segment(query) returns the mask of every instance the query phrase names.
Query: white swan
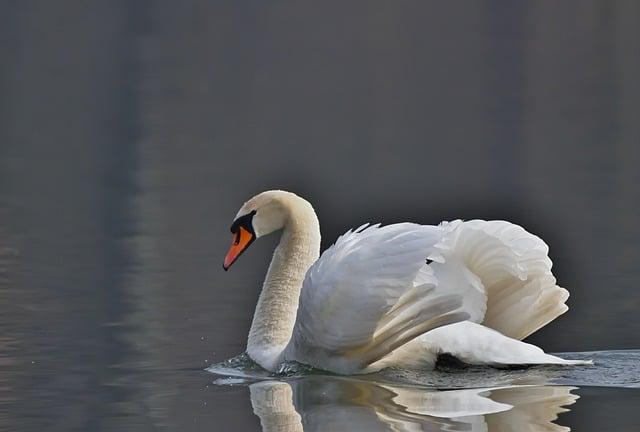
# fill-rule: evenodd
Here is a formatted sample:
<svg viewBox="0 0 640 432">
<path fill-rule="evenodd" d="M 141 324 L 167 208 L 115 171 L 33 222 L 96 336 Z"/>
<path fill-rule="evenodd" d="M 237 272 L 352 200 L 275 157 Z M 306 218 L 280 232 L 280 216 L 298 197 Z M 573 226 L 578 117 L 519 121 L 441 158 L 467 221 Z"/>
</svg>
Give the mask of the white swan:
<svg viewBox="0 0 640 432">
<path fill-rule="evenodd" d="M 225 271 L 255 239 L 281 229 L 281 239 L 274 253 L 256 308 L 248 339 L 247 354 L 266 370 L 273 371 L 284 361 L 295 361 L 340 374 L 369 373 L 387 367 L 424 368 L 433 367 L 439 354 L 450 354 L 467 363 L 495 365 L 524 364 L 585 364 L 546 354 L 538 347 L 519 341 L 567 311 L 568 291 L 556 285 L 546 243 L 518 226 L 504 221 L 458 221 L 432 226 L 409 223 L 364 226 L 347 232 L 319 257 L 320 241 L 319 221 L 310 203 L 290 192 L 267 190 L 242 205 L 231 227 L 234 241 L 224 261 Z"/>
</svg>

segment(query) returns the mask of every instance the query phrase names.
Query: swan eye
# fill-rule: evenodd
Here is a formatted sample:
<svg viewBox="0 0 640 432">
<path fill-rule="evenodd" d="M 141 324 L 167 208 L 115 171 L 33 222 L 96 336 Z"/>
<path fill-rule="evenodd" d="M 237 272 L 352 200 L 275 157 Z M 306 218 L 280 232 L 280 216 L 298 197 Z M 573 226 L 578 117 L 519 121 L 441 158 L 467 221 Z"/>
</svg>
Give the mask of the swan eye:
<svg viewBox="0 0 640 432">
<path fill-rule="evenodd" d="M 249 213 L 237 218 L 230 227 L 230 231 L 234 234 L 238 233 L 241 227 L 253 234 L 255 234 L 253 227 L 252 221 L 254 216 L 256 213 L 255 209 Z"/>
</svg>

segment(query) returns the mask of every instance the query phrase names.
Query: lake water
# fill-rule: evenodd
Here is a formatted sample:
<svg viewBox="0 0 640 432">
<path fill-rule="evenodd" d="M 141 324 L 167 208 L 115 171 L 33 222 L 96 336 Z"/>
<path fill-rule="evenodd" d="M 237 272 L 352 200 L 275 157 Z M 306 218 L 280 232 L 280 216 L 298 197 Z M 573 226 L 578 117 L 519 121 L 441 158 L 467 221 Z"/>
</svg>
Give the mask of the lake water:
<svg viewBox="0 0 640 432">
<path fill-rule="evenodd" d="M 411 371 L 391 370 L 359 377 L 343 377 L 291 372 L 286 377 L 270 376 L 257 370 L 246 358 L 236 359 L 212 366 L 207 370 L 220 376 L 207 385 L 207 391 L 220 392 L 220 387 L 247 389 L 253 413 L 257 416 L 264 431 L 356 431 L 360 430 L 401 431 L 426 430 L 459 431 L 503 431 L 566 430 L 569 426 L 581 430 L 633 430 L 637 417 L 634 411 L 640 398 L 640 351 L 607 351 L 583 353 L 563 353 L 568 358 L 594 360 L 594 365 L 587 367 L 534 367 L 506 370 L 443 364 L 435 371 Z M 587 409 L 595 409 L 603 415 L 594 419 Z M 598 407 L 603 397 L 608 399 L 607 405 Z"/>
<path fill-rule="evenodd" d="M 283 2 L 170 0 L 93 2 L 0 0 L 0 431 L 235 430 L 316 430 L 562 430 L 559 425 L 581 431 L 636 430 L 640 422 L 638 378 L 640 339 L 640 87 L 639 1 L 433 2 Z M 594 367 L 511 370 L 442 368 L 434 373 L 392 371 L 371 377 L 344 378 L 315 375 L 265 376 L 240 363 L 218 376 L 204 369 L 242 353 L 258 293 L 276 238 L 259 239 L 226 274 L 220 266 L 231 240 L 228 228 L 243 200 L 271 187 L 292 190 L 310 199 L 319 214 L 325 249 L 345 230 L 363 223 L 409 221 L 432 224 L 458 218 L 509 219 L 546 239 L 559 283 L 571 291 L 570 311 L 528 339 L 548 351 L 595 359 Z"/>
</svg>

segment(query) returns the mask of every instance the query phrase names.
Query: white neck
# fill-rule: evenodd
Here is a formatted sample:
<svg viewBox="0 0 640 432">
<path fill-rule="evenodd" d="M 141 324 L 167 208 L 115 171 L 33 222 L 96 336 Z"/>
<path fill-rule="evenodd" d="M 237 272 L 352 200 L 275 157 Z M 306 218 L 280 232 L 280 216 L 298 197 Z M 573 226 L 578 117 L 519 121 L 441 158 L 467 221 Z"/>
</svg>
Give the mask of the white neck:
<svg viewBox="0 0 640 432">
<path fill-rule="evenodd" d="M 282 360 L 282 353 L 291 337 L 296 318 L 299 297 L 305 275 L 310 266 L 319 258 L 320 236 L 319 223 L 315 213 L 309 203 L 301 199 L 290 207 L 291 211 L 283 229 L 280 241 L 275 251 L 264 282 L 254 315 L 248 339 L 247 352 L 251 358 L 267 370 L 273 371 Z"/>
</svg>

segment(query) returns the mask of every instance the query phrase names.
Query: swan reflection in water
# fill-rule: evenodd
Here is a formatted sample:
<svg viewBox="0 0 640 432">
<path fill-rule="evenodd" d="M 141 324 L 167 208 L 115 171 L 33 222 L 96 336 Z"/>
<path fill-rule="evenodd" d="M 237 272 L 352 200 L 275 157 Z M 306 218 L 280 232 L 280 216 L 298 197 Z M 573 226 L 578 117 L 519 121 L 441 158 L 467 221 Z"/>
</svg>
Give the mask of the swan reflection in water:
<svg viewBox="0 0 640 432">
<path fill-rule="evenodd" d="M 576 387 L 556 386 L 519 386 L 441 391 L 415 387 L 407 387 L 339 377 L 306 377 L 290 381 L 262 381 L 250 385 L 250 394 L 253 411 L 260 419 L 263 432 L 334 431 L 501 431 L 567 431 L 571 429 L 553 423 L 561 412 L 568 411 L 565 407 L 574 403 L 579 397 L 571 393 Z"/>
</svg>

